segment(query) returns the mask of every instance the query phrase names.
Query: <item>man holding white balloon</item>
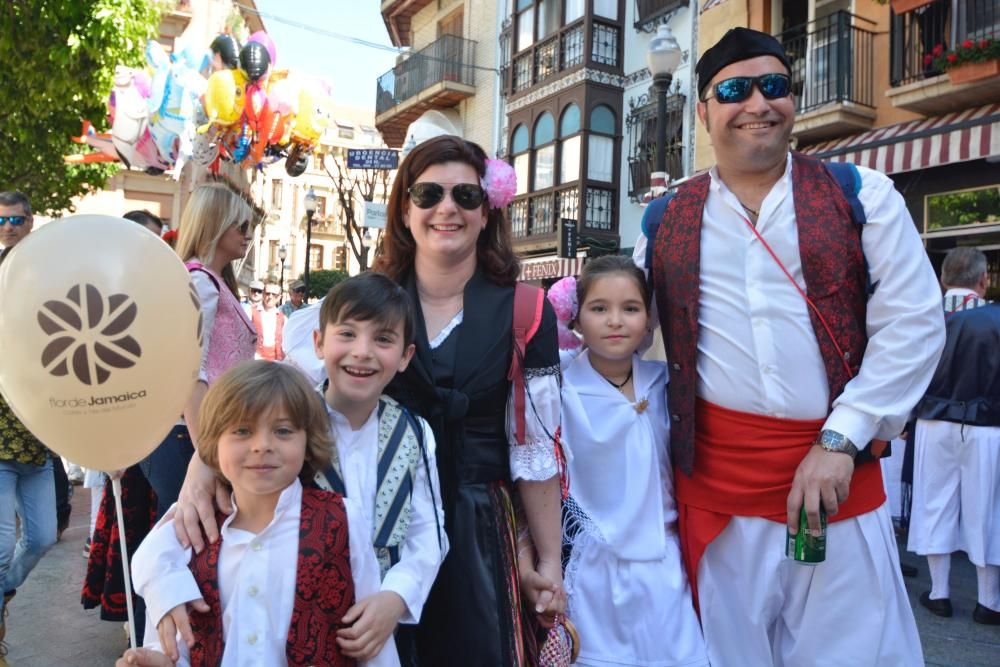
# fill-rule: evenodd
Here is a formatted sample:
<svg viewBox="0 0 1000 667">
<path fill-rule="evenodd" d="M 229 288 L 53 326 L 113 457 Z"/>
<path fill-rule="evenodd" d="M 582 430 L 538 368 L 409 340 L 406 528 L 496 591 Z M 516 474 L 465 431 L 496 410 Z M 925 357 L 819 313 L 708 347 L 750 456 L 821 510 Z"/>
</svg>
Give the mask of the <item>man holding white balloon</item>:
<svg viewBox="0 0 1000 667">
<path fill-rule="evenodd" d="M 56 501 L 52 459 L 48 450 L 16 417 L 4 397 L 0 394 L 0 579 L 3 583 L 4 598 L 0 605 L 0 657 L 7 652 L 3 641 L 6 633 L 5 620 L 7 602 L 45 553 L 56 542 Z M 32 231 L 33 221 L 29 199 L 21 192 L 0 192 L 0 241 L 4 246 L 0 259 L 0 264 L 8 257 L 14 246 Z M 21 535 L 16 544 L 16 522 L 18 513 L 21 518 Z"/>
</svg>

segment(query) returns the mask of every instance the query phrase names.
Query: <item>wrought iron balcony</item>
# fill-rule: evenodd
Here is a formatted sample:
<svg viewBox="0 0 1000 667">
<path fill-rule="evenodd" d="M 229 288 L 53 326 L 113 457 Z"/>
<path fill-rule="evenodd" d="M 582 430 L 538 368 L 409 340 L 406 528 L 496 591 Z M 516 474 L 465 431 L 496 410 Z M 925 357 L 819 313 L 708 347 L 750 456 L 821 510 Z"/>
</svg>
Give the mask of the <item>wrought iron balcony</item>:
<svg viewBox="0 0 1000 667">
<path fill-rule="evenodd" d="M 636 8 L 634 28 L 641 30 L 650 28 L 656 31 L 654 27 L 657 21 L 671 12 L 682 7 L 688 6 L 690 0 L 635 0 Z"/>
<path fill-rule="evenodd" d="M 985 103 L 1000 101 L 1000 83 L 997 79 L 962 85 L 954 85 L 934 63 L 934 55 L 960 48 L 967 40 L 976 43 L 985 39 L 1000 39 L 1000 0 L 934 0 L 916 10 L 892 16 L 890 31 L 890 59 L 889 72 L 891 89 L 886 93 L 895 106 L 924 114 L 939 114 Z"/>
<path fill-rule="evenodd" d="M 376 125 L 389 147 L 400 147 L 405 139 L 406 126 L 429 109 L 451 107 L 461 100 L 475 94 L 475 52 L 476 42 L 452 35 L 445 35 L 424 48 L 410 55 L 378 79 L 376 98 Z"/>
<path fill-rule="evenodd" d="M 637 202 L 650 189 L 652 172 L 655 171 L 656 158 L 657 108 L 655 97 L 651 100 L 649 95 L 643 95 L 631 109 L 626 119 L 627 137 L 629 144 L 628 162 L 629 166 L 629 186 L 628 195 L 632 201 Z M 667 98 L 666 152 L 666 169 L 670 179 L 675 180 L 684 176 L 683 157 L 683 112 L 686 96 L 676 92 Z"/>
<path fill-rule="evenodd" d="M 509 212 L 515 244 L 519 247 L 555 247 L 559 219 L 570 219 L 578 222 L 581 236 L 617 240 L 618 222 L 615 207 L 617 196 L 615 189 L 583 185 L 583 220 L 580 219 L 581 209 L 580 203 L 581 185 L 576 184 L 569 186 L 560 186 L 546 192 L 519 196 L 511 205 Z"/>
<path fill-rule="evenodd" d="M 817 140 L 870 128 L 874 120 L 874 32 L 858 24 L 869 21 L 845 11 L 840 11 L 792 28 L 778 35 L 792 66 L 792 82 L 797 114 L 795 134 L 800 140 Z"/>
</svg>

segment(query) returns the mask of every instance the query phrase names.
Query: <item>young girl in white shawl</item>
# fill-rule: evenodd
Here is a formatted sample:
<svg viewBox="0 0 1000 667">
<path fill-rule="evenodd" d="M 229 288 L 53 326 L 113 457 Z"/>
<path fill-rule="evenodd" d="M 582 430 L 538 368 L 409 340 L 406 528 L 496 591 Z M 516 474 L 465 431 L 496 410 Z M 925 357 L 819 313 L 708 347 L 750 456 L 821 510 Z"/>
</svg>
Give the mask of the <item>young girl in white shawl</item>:
<svg viewBox="0 0 1000 667">
<path fill-rule="evenodd" d="M 604 256 L 586 263 L 579 280 L 565 279 L 554 285 L 549 294 L 562 325 L 568 321 L 583 338 L 584 350 L 564 368 L 562 395 L 562 438 L 574 455 L 568 464 L 570 496 L 565 505 L 564 541 L 571 549 L 564 577 L 569 606 L 566 613 L 579 630 L 581 649 L 576 665 L 625 665 L 689 667 L 709 664 L 679 550 L 669 451 L 669 422 L 666 401 L 667 371 L 664 362 L 642 360 L 635 352 L 648 332 L 650 295 L 643 272 L 625 256 Z M 561 326 L 560 347 L 571 346 L 576 335 Z"/>
</svg>

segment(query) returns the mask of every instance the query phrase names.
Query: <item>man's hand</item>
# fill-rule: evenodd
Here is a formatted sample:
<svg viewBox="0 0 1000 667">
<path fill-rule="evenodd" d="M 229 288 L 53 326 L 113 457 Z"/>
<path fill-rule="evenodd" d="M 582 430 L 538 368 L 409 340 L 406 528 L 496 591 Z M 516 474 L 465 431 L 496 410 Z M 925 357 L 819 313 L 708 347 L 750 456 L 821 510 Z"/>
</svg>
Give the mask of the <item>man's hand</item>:
<svg viewBox="0 0 1000 667">
<path fill-rule="evenodd" d="M 210 608 L 201 597 L 188 603 L 175 606 L 161 619 L 157 626 L 157 630 L 161 645 L 165 654 L 174 661 L 178 660 L 179 656 L 176 643 L 176 635 L 179 630 L 182 639 L 190 649 L 194 643 L 194 637 L 189 622 L 188 607 L 203 613 L 208 612 Z"/>
<path fill-rule="evenodd" d="M 180 543 L 186 547 L 191 546 L 197 554 L 205 547 L 205 537 L 212 544 L 219 538 L 219 528 L 215 519 L 215 507 L 227 515 L 233 512 L 229 489 L 220 481 L 214 471 L 203 463 L 196 452 L 192 458 L 174 510 L 174 526 L 176 535 Z M 202 534 L 204 528 L 204 539 Z"/>
<path fill-rule="evenodd" d="M 798 532 L 800 511 L 804 504 L 807 517 L 808 526 L 811 531 L 819 531 L 821 526 L 819 512 L 821 502 L 828 515 L 836 515 L 840 504 L 847 500 L 849 493 L 849 487 L 854 468 L 854 460 L 849 454 L 828 451 L 817 445 L 813 445 L 796 470 L 791 490 L 787 500 L 787 522 L 789 533 L 794 536 Z"/>
<path fill-rule="evenodd" d="M 116 661 L 115 667 L 174 667 L 175 661 L 171 659 L 162 653 L 145 648 L 128 649 L 123 656 Z"/>
<path fill-rule="evenodd" d="M 378 655 L 387 640 L 391 638 L 400 619 L 406 611 L 405 601 L 394 591 L 382 591 L 358 602 L 348 610 L 342 620 L 343 624 L 351 626 L 337 631 L 337 641 L 346 656 L 359 660 L 369 660 Z"/>
</svg>

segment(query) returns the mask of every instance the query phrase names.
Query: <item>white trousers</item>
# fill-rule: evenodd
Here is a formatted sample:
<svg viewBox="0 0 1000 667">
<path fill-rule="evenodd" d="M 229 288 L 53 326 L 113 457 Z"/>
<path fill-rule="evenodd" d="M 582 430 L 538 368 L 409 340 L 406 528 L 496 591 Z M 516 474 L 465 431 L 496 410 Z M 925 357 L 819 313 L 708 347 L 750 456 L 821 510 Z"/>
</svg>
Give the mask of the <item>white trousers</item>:
<svg viewBox="0 0 1000 667">
<path fill-rule="evenodd" d="M 734 517 L 721 535 L 708 546 L 700 562 L 697 581 L 703 631 L 712 667 L 858 667 L 919 666 L 924 664 L 919 636 L 901 575 L 889 510 L 884 504 L 875 511 L 828 525 L 825 562 L 815 566 L 800 564 L 784 556 L 786 526 L 760 518 Z"/>
<path fill-rule="evenodd" d="M 966 551 L 971 562 L 980 567 L 1000 564 L 1000 427 L 979 427 L 934 420 L 917 420 L 915 439 L 913 499 L 908 546 L 909 550 L 921 555 L 950 553 L 959 550 Z"/>
<path fill-rule="evenodd" d="M 900 517 L 902 513 L 902 499 L 901 480 L 906 441 L 898 438 L 891 441 L 891 456 L 882 458 L 880 462 L 890 514 L 894 518 Z"/>
</svg>

